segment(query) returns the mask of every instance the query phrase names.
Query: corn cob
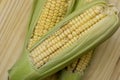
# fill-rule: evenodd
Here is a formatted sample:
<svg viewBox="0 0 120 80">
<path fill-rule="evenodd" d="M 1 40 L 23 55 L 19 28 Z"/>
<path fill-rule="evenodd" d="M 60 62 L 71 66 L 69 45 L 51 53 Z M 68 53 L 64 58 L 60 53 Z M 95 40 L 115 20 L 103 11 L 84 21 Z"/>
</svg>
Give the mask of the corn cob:
<svg viewBox="0 0 120 80">
<path fill-rule="evenodd" d="M 61 73 L 59 80 L 81 80 L 81 78 L 84 74 L 84 72 L 89 64 L 91 59 L 92 55 L 93 52 L 91 51 L 86 54 L 82 56 L 70 65 L 65 68 Z"/>
<path fill-rule="evenodd" d="M 64 19 L 47 33 L 41 40 L 32 47 L 29 51 L 25 49 L 25 51 L 22 57 L 18 63 L 17 68 L 15 72 L 16 73 L 20 71 L 20 69 L 25 68 L 23 67 L 27 68 L 27 70 L 29 74 L 23 77 L 22 73 L 20 73 L 17 75 L 15 76 L 18 76 L 23 79 L 28 80 L 33 80 L 42 79 L 58 71 L 63 68 L 77 58 L 80 57 L 81 54 L 91 49 L 99 44 L 105 40 L 109 37 L 117 30 L 119 21 L 118 17 L 118 13 L 116 9 L 117 8 L 112 7 L 105 3 L 107 2 L 99 1 L 90 4 L 84 7 L 80 10 L 75 11 Z M 14 73 L 11 73 L 11 76 L 13 76 Z M 111 13 L 109 12 L 112 11 Z M 27 54 L 30 53 L 29 55 Z"/>
<path fill-rule="evenodd" d="M 41 14 L 39 17 L 38 22 L 37 20 L 36 27 L 34 29 L 33 34 L 32 32 L 31 37 L 28 45 L 28 49 L 29 49 L 44 35 L 46 35 L 44 34 L 48 31 L 54 26 L 61 20 L 63 19 L 63 18 L 67 13 L 67 11 L 71 3 L 73 4 L 74 2 L 74 0 L 44 0 L 46 1 L 44 7 L 43 5 L 43 9 L 42 9 L 40 14 Z"/>
<path fill-rule="evenodd" d="M 61 29 L 55 32 L 56 33 L 52 35 L 39 45 L 32 50 L 30 54 L 30 56 L 32 60 L 32 61 L 35 65 L 38 68 L 45 64 L 47 62 L 55 56 L 59 54 L 61 50 L 62 51 L 65 47 L 66 48 L 70 46 L 82 36 L 85 32 L 88 29 L 92 28 L 92 26 L 102 19 L 106 17 L 107 15 L 105 13 L 101 13 L 101 11 L 103 7 L 101 6 L 96 6 L 92 8 L 90 8 L 90 9 L 86 11 L 82 14 L 76 17 L 67 23 L 65 26 L 61 27 Z M 86 15 L 86 14 L 90 13 L 91 13 L 90 15 Z M 81 27 L 78 27 L 79 26 Z"/>
</svg>

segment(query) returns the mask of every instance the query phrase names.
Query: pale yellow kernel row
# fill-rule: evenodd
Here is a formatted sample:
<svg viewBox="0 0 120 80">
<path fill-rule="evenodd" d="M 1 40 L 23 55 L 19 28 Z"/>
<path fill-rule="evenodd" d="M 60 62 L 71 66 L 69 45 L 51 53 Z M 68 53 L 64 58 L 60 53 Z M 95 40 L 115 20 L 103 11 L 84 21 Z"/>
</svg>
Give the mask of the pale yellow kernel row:
<svg viewBox="0 0 120 80">
<path fill-rule="evenodd" d="M 85 68 L 86 69 L 90 62 L 92 56 L 92 52 L 90 50 L 90 52 L 86 54 L 81 57 L 79 62 L 76 67 L 76 70 L 74 71 L 80 72 L 84 72 Z"/>
<path fill-rule="evenodd" d="M 93 52 L 94 51 L 91 51 L 82 56 L 78 59 L 68 66 L 67 65 L 67 70 L 73 72 L 78 72 L 83 73 L 85 69 L 86 69 L 89 64 L 90 63 Z"/>
<path fill-rule="evenodd" d="M 67 67 L 67 71 L 75 72 L 73 71 L 75 70 L 77 65 L 79 61 L 79 59 L 76 60 L 71 64 L 68 66 Z"/>
</svg>

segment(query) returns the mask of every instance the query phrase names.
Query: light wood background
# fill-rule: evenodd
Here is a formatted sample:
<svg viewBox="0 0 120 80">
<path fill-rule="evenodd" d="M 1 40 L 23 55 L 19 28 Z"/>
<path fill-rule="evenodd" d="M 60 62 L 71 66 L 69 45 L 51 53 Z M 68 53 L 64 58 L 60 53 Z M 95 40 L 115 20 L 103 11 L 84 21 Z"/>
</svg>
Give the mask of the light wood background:
<svg viewBox="0 0 120 80">
<path fill-rule="evenodd" d="M 18 58 L 20 56 L 22 49 L 25 37 L 25 33 L 26 31 L 29 18 L 31 10 L 32 10 L 33 0 L 0 0 L 0 80 L 7 80 L 8 76 L 8 74 L 7 72 L 12 66 Z M 97 48 L 95 52 L 95 54 L 89 67 L 85 74 L 85 75 L 83 80 L 120 80 L 120 29 L 118 29 L 116 33 L 108 40 L 106 41 L 98 47 Z M 120 0 L 110 0 L 110 2 L 120 9 Z"/>
</svg>

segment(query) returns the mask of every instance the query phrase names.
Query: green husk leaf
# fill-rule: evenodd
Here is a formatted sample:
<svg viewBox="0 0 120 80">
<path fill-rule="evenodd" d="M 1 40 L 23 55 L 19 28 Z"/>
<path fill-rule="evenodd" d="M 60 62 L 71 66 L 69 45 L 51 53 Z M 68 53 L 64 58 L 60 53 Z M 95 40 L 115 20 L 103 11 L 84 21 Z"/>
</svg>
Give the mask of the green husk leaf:
<svg viewBox="0 0 120 80">
<path fill-rule="evenodd" d="M 57 80 L 81 80 L 82 76 L 82 74 L 81 76 L 79 72 L 74 72 L 63 70 L 65 71 L 60 72 L 62 73 L 59 79 Z"/>
<path fill-rule="evenodd" d="M 75 9 L 73 10 L 79 10 L 81 8 L 94 2 L 100 2 L 98 1 L 103 2 L 101 1 L 105 2 L 105 0 L 77 0 L 76 3 Z"/>
</svg>

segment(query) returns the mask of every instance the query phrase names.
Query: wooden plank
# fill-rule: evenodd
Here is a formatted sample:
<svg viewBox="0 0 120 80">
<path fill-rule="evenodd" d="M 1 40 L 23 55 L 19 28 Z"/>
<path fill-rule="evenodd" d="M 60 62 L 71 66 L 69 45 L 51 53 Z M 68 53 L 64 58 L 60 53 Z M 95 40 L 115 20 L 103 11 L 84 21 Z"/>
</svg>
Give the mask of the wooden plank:
<svg viewBox="0 0 120 80">
<path fill-rule="evenodd" d="M 111 77 L 110 80 L 120 80 L 120 56 L 118 60 L 118 61 L 114 69 L 114 72 L 113 72 Z"/>
<path fill-rule="evenodd" d="M 28 21 L 32 7 L 33 1 L 31 0 L 2 0 L 2 2 L 0 4 L 0 80 L 7 80 L 8 76 L 8 72 L 7 74 L 8 68 L 9 70 L 18 58 L 22 50 L 22 47 L 24 42 L 25 34 L 27 27 Z"/>
</svg>

